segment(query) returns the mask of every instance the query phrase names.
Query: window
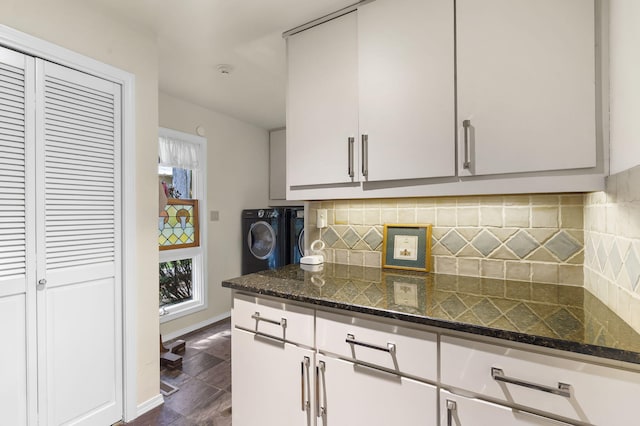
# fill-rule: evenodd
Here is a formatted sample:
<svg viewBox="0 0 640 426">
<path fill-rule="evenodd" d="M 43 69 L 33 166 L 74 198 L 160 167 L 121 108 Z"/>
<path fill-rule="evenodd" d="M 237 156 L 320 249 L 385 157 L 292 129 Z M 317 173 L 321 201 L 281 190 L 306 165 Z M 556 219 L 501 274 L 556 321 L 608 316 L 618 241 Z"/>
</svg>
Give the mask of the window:
<svg viewBox="0 0 640 426">
<path fill-rule="evenodd" d="M 193 135 L 162 128 L 159 131 L 159 159 L 158 174 L 162 185 L 168 195 L 168 202 L 158 219 L 158 241 L 160 252 L 159 261 L 159 313 L 163 322 L 206 308 L 206 236 L 206 221 L 199 221 L 206 209 L 205 191 L 206 175 L 206 139 Z"/>
</svg>

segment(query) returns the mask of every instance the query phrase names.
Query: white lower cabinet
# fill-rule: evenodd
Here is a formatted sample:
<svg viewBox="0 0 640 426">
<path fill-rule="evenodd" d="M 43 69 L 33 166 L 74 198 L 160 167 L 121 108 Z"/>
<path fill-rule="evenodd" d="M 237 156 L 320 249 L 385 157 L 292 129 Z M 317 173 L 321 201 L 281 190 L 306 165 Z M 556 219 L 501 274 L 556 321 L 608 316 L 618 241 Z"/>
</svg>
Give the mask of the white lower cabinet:
<svg viewBox="0 0 640 426">
<path fill-rule="evenodd" d="M 440 378 L 443 385 L 486 397 L 509 405 L 524 407 L 530 410 L 594 425 L 624 425 L 637 423 L 637 397 L 640 393 L 640 375 L 636 372 L 522 350 L 510 347 L 442 335 L 440 350 L 441 359 Z"/>
<path fill-rule="evenodd" d="M 637 424 L 637 398 L 640 393 L 640 374 L 637 370 L 601 365 L 600 358 L 569 359 L 566 352 L 539 353 L 494 339 L 475 340 L 450 335 L 444 331 L 407 327 L 406 323 L 381 320 L 366 315 L 328 312 L 279 300 L 236 293 L 234 298 L 232 352 L 233 426 L 277 425 L 282 426 L 400 425 L 405 426 L 501 426 L 578 424 L 604 426 Z M 17 406 L 24 412 L 24 402 L 16 401 Z"/>
<path fill-rule="evenodd" d="M 314 424 L 312 397 L 313 389 L 312 381 L 314 361 L 314 351 L 234 328 L 232 342 L 233 361 L 232 366 L 232 386 L 233 426 L 273 425 L 284 426 L 309 426 Z"/>
<path fill-rule="evenodd" d="M 381 426 L 391 425 L 414 426 L 437 426 L 437 392 L 434 386 L 394 374 L 342 360 L 318 354 L 316 376 L 318 395 L 317 406 L 318 426 L 350 426 L 354 425 Z"/>
<path fill-rule="evenodd" d="M 443 390 L 440 393 L 440 426 L 476 426 L 480 425 L 503 426 L 560 426 L 569 424 L 560 422 L 525 412 L 479 400 L 455 395 Z"/>
</svg>

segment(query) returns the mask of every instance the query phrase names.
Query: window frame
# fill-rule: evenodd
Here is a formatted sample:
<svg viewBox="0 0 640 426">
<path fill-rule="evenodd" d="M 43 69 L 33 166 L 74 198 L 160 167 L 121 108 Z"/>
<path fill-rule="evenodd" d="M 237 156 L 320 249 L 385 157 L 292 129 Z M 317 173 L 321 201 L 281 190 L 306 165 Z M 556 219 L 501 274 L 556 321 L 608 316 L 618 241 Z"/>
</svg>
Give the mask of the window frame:
<svg viewBox="0 0 640 426">
<path fill-rule="evenodd" d="M 199 199 L 198 213 L 200 218 L 200 243 L 199 247 L 193 247 L 170 250 L 159 250 L 159 263 L 183 259 L 192 259 L 192 299 L 188 301 L 177 303 L 173 305 L 160 307 L 158 311 L 161 324 L 188 315 L 207 309 L 208 305 L 207 278 L 207 232 L 206 209 L 207 181 L 206 177 L 207 149 L 207 138 L 165 128 L 160 127 L 157 135 L 185 141 L 197 145 L 199 152 L 199 165 L 197 170 L 192 170 L 192 191 L 194 199 Z"/>
</svg>

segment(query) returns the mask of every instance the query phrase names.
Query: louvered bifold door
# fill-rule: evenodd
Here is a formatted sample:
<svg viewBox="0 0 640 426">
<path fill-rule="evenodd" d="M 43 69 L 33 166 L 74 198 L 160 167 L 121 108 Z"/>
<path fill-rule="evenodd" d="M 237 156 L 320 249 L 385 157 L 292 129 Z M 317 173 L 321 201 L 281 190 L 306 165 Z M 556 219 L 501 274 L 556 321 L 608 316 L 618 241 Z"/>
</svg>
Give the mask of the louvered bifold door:
<svg viewBox="0 0 640 426">
<path fill-rule="evenodd" d="M 38 280 L 47 280 L 38 294 L 38 348 L 40 367 L 46 374 L 40 376 L 40 400 L 41 418 L 46 412 L 46 424 L 111 424 L 122 418 L 121 383 L 121 336 L 120 217 L 120 85 L 38 59 L 36 64 L 38 105 L 37 112 L 37 188 L 39 207 L 37 214 L 38 270 Z"/>
<path fill-rule="evenodd" d="M 34 306 L 35 295 L 34 218 L 27 213 L 33 201 L 33 183 L 26 171 L 33 168 L 34 153 L 33 112 L 34 93 L 33 80 L 34 59 L 0 47 L 0 335 L 4 344 L 0 350 L 0 424 L 23 425 L 34 417 L 36 406 L 34 398 L 28 396 L 28 391 L 35 395 L 35 360 L 31 355 L 35 340 L 35 324 L 27 319 L 29 314 L 35 315 Z M 33 380 L 29 379 L 28 374 L 32 374 Z"/>
</svg>

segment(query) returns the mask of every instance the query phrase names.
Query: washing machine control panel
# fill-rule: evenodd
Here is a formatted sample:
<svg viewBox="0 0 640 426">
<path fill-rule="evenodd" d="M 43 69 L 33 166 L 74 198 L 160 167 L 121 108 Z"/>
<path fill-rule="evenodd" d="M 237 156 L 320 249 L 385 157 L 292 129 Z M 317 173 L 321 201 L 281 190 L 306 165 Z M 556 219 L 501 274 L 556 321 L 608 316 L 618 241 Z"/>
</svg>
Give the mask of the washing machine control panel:
<svg viewBox="0 0 640 426">
<path fill-rule="evenodd" d="M 274 218 L 278 218 L 279 214 L 277 210 L 267 210 L 261 209 L 256 212 L 257 217 L 261 219 L 264 218 L 269 219 Z"/>
</svg>

